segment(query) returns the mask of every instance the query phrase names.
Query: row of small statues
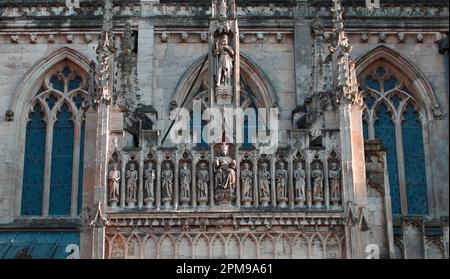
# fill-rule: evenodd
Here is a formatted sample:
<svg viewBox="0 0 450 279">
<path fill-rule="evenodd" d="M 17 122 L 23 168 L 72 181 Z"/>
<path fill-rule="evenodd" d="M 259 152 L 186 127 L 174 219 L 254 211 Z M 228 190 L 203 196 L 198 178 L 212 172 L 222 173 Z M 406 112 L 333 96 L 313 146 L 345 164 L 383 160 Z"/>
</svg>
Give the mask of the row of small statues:
<svg viewBox="0 0 450 279">
<path fill-rule="evenodd" d="M 210 176 L 207 162 L 200 162 L 196 174 L 196 198 L 199 206 L 206 206 L 208 202 Z M 310 173 L 312 193 L 312 200 L 315 206 L 323 206 L 324 196 L 324 175 L 321 163 L 315 162 Z M 267 162 L 262 162 L 257 174 L 259 199 L 262 206 L 268 206 L 271 198 L 271 184 L 272 178 Z M 240 174 L 240 179 L 242 190 L 242 202 L 244 206 L 249 206 L 253 203 L 254 173 L 249 162 L 243 162 Z M 280 162 L 275 172 L 275 180 L 276 198 L 278 206 L 285 206 L 288 200 L 288 185 L 289 175 L 284 162 Z M 171 162 L 164 162 L 161 172 L 161 199 L 164 206 L 169 206 L 173 198 L 174 171 Z M 306 173 L 303 162 L 297 162 L 293 172 L 294 186 L 294 198 L 298 206 L 303 206 L 307 200 L 306 187 Z M 181 206 L 188 206 L 191 201 L 192 172 L 190 166 L 187 162 L 182 162 L 179 170 L 180 202 Z M 136 206 L 139 175 L 136 164 L 132 162 L 126 171 L 126 200 L 129 207 Z M 155 201 L 155 183 L 157 175 L 153 163 L 149 162 L 144 171 L 144 182 L 143 193 L 145 205 L 151 207 Z M 341 199 L 341 171 L 337 162 L 332 162 L 328 171 L 328 176 L 330 191 L 330 200 L 333 205 L 337 205 Z M 118 163 L 114 162 L 109 173 L 109 201 L 112 206 L 117 206 L 120 196 L 120 190 L 121 172 L 118 167 Z"/>
</svg>

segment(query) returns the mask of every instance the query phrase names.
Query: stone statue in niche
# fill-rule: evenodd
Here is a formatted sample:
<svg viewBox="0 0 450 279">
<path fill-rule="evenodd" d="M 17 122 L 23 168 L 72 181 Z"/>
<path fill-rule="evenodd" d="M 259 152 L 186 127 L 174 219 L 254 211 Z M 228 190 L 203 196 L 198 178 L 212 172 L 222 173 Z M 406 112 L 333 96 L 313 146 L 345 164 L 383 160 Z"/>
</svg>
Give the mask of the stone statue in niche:
<svg viewBox="0 0 450 279">
<path fill-rule="evenodd" d="M 220 145 L 220 155 L 215 157 L 215 167 L 214 165 L 215 173 L 215 179 L 216 199 L 219 204 L 230 204 L 232 199 L 234 188 L 235 190 L 236 176 L 235 170 L 236 168 L 236 161 L 228 156 L 228 144 L 224 143 Z"/>
<path fill-rule="evenodd" d="M 197 191 L 198 201 L 200 206 L 206 206 L 206 205 L 208 198 L 208 190 L 209 176 L 209 172 L 207 168 L 206 163 L 202 162 L 201 162 L 199 167 L 200 167 L 198 171 L 197 172 Z"/>
<path fill-rule="evenodd" d="M 190 189 L 192 177 L 191 171 L 189 167 L 187 162 L 183 162 L 181 169 L 180 167 L 179 173 L 180 197 L 181 205 L 184 206 L 188 206 L 189 204 L 191 194 L 190 193 Z"/>
<path fill-rule="evenodd" d="M 172 190 L 174 174 L 170 163 L 166 162 L 164 166 L 164 170 L 162 170 L 161 175 L 161 183 L 162 197 L 162 201 L 165 207 L 169 207 L 172 199 Z"/>
<path fill-rule="evenodd" d="M 144 177 L 145 181 L 144 186 L 144 202 L 145 200 L 147 206 L 152 206 L 152 205 L 154 201 L 154 184 L 156 177 L 156 173 L 154 169 L 153 168 L 153 163 L 149 162 L 144 172 Z"/>
<path fill-rule="evenodd" d="M 267 163 L 263 162 L 261 165 L 261 169 L 258 174 L 259 180 L 260 197 L 261 205 L 266 206 L 267 206 L 270 200 L 270 188 L 271 176 Z"/>
<path fill-rule="evenodd" d="M 118 163 L 114 161 L 112 168 L 109 173 L 108 177 L 109 183 L 109 200 L 111 204 L 111 207 L 116 207 L 119 200 L 119 192 L 120 182 L 121 176 L 120 171 L 118 168 Z"/>
<path fill-rule="evenodd" d="M 135 163 L 130 163 L 129 169 L 127 172 L 127 198 L 128 206 L 132 207 L 135 206 L 136 200 L 136 196 L 138 177 L 138 172 L 135 168 Z"/>
<path fill-rule="evenodd" d="M 317 206 L 321 206 L 323 201 L 323 184 L 324 176 L 323 172 L 321 168 L 321 164 L 318 162 L 316 162 L 312 171 L 311 170 L 311 174 L 313 189 L 313 200 L 315 205 Z"/>
<path fill-rule="evenodd" d="M 306 173 L 304 169 L 303 168 L 302 162 L 298 162 L 297 166 L 293 173 L 295 184 L 294 191 L 295 189 L 295 198 L 298 206 L 303 206 L 306 199 L 305 191 L 306 185 Z"/>
<path fill-rule="evenodd" d="M 244 206 L 250 206 L 253 199 L 252 198 L 253 178 L 253 173 L 250 169 L 250 167 L 249 163 L 245 162 L 243 165 L 243 169 L 241 171 L 241 177 L 242 195 L 242 199 Z"/>
<path fill-rule="evenodd" d="M 284 162 L 280 162 L 279 166 L 279 170 L 278 168 L 275 173 L 276 185 L 277 197 L 277 201 L 281 207 L 286 206 L 287 198 L 287 190 L 288 172 L 285 168 Z"/>
<path fill-rule="evenodd" d="M 229 44 L 229 36 L 226 34 L 222 34 L 220 39 L 216 40 L 214 49 L 218 60 L 217 69 L 217 77 L 216 84 L 218 87 L 223 86 L 227 87 L 231 87 L 231 78 L 233 70 L 234 50 Z"/>
<path fill-rule="evenodd" d="M 330 168 L 328 172 L 329 183 L 330 187 L 330 200 L 333 205 L 338 205 L 341 199 L 341 189 L 340 184 L 341 172 L 340 167 L 339 167 L 337 162 L 332 162 Z"/>
</svg>

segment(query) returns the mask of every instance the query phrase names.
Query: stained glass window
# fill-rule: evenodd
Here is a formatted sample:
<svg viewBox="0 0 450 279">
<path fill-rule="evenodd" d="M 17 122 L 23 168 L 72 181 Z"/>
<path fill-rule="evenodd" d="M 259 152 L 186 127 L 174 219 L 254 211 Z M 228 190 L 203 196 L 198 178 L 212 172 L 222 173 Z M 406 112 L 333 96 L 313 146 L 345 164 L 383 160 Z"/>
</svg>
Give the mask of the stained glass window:
<svg viewBox="0 0 450 279">
<path fill-rule="evenodd" d="M 36 103 L 29 115 L 29 121 L 26 128 L 25 154 L 24 163 L 24 170 L 22 192 L 21 215 L 42 215 L 42 201 L 44 177 L 45 159 L 46 129 L 45 114 L 40 105 Z"/>
<path fill-rule="evenodd" d="M 24 163 L 21 210 L 22 215 L 34 215 L 67 216 L 80 213 L 81 206 L 83 174 L 84 140 L 85 125 L 82 121 L 82 105 L 87 95 L 85 78 L 76 70 L 76 66 L 66 60 L 58 64 L 45 75 L 44 80 L 33 101 L 35 105 L 29 114 L 29 120 L 27 124 Z M 50 181 L 48 197 L 43 197 L 44 181 Z M 80 160 L 79 165 L 74 165 L 74 151 L 80 149 Z M 72 197 L 74 187 L 78 187 L 78 197 Z M 43 208 L 43 199 L 49 200 L 48 207 Z M 45 166 L 46 162 L 52 163 L 47 174 Z M 72 180 L 74 173 L 78 173 L 79 177 L 77 181 Z M 46 158 L 46 149 L 50 145 L 52 150 L 47 152 L 50 157 Z M 49 128 L 53 128 L 53 133 L 46 135 Z M 73 208 L 77 208 L 76 212 L 72 212 Z M 80 137 L 74 137 L 77 133 Z"/>
<path fill-rule="evenodd" d="M 393 214 L 428 214 L 427 189 L 422 126 L 419 116 L 419 110 L 411 104 L 418 104 L 399 76 L 392 73 L 390 68 L 383 65 L 378 65 L 368 70 L 363 78 L 362 84 L 366 91 L 365 102 L 366 106 L 364 114 L 364 139 L 380 139 L 387 153 L 387 162 Z M 403 161 L 397 158 L 398 154 L 403 154 Z M 406 200 L 407 204 L 403 207 L 400 200 Z M 402 212 L 402 208 L 408 208 L 408 212 Z M 399 174 L 404 173 L 404 180 Z M 374 130 L 372 135 L 370 127 Z"/>
<path fill-rule="evenodd" d="M 405 163 L 406 185 L 408 205 L 408 214 L 428 214 L 427 199 L 427 189 L 425 169 L 425 161 L 423 147 L 422 125 L 412 105 L 409 104 L 403 115 L 404 121 L 402 125 L 403 143 L 403 150 L 406 155 L 404 159 Z"/>
<path fill-rule="evenodd" d="M 72 114 L 65 103 L 61 108 L 57 115 L 57 120 L 54 125 L 53 134 L 53 138 L 51 168 L 50 200 L 49 211 L 49 215 L 70 215 L 71 203 L 71 197 L 73 162 L 74 134 L 74 125 L 72 119 Z"/>
</svg>

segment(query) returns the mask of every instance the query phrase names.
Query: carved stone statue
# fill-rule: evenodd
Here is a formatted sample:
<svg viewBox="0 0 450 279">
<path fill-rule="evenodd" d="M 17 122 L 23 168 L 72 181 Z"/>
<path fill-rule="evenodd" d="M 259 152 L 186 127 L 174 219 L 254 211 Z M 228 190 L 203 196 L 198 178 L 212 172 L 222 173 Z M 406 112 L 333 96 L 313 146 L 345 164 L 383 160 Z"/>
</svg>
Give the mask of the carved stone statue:
<svg viewBox="0 0 450 279">
<path fill-rule="evenodd" d="M 132 207 L 135 206 L 136 200 L 137 185 L 138 179 L 138 172 L 135 168 L 135 164 L 131 163 L 128 171 L 127 172 L 127 198 L 128 206 Z"/>
<path fill-rule="evenodd" d="M 233 70 L 233 62 L 235 53 L 231 46 L 229 46 L 229 38 L 227 34 L 222 34 L 220 39 L 216 40 L 214 50 L 215 54 L 218 58 L 216 73 L 216 85 L 219 87 L 231 87 L 231 78 Z"/>
<path fill-rule="evenodd" d="M 243 168 L 241 171 L 241 178 L 242 196 L 242 200 L 245 206 L 250 206 L 253 199 L 252 197 L 253 179 L 253 173 L 250 169 L 250 166 L 248 162 L 244 163 Z"/>
<path fill-rule="evenodd" d="M 270 187 L 271 175 L 269 170 L 268 169 L 267 162 L 266 164 L 265 162 L 261 164 L 261 169 L 258 174 L 259 178 L 259 183 L 260 197 L 261 203 L 263 206 L 267 206 L 270 199 Z"/>
<path fill-rule="evenodd" d="M 164 170 L 162 170 L 161 175 L 161 180 L 162 200 L 163 202 L 165 207 L 169 207 L 172 199 L 172 192 L 173 180 L 174 176 L 173 171 L 169 162 L 168 161 L 165 165 Z"/>
<path fill-rule="evenodd" d="M 314 165 L 314 169 L 311 171 L 311 175 L 313 187 L 313 200 L 316 206 L 320 206 L 322 205 L 323 197 L 323 182 L 324 176 L 320 163 L 316 162 Z"/>
<path fill-rule="evenodd" d="M 221 0 L 220 3 L 218 10 L 219 10 L 219 17 L 224 18 L 228 17 L 227 16 L 227 0 Z"/>
<path fill-rule="evenodd" d="M 154 169 L 153 168 L 153 163 L 149 162 L 147 166 L 147 168 L 144 172 L 144 201 L 146 202 L 147 206 L 151 206 L 154 201 L 154 184 L 156 177 L 156 173 Z"/>
<path fill-rule="evenodd" d="M 189 204 L 190 198 L 190 189 L 192 177 L 191 171 L 188 166 L 188 163 L 184 162 L 181 167 L 179 171 L 179 176 L 180 182 L 179 180 L 180 190 L 180 200 L 182 204 L 182 206 L 186 206 Z"/>
<path fill-rule="evenodd" d="M 305 191 L 306 185 L 306 173 L 304 169 L 303 170 L 302 162 L 299 162 L 296 169 L 295 169 L 293 174 L 295 182 L 294 190 L 295 192 L 295 198 L 297 202 L 298 205 L 301 206 L 303 205 L 306 199 Z"/>
<path fill-rule="evenodd" d="M 220 145 L 220 155 L 215 157 L 215 178 L 216 200 L 220 203 L 231 203 L 231 200 L 235 186 L 236 178 L 235 167 L 236 169 L 236 161 L 227 155 L 228 153 L 228 146 L 224 143 Z"/>
<path fill-rule="evenodd" d="M 121 177 L 120 170 L 118 170 L 118 164 L 114 162 L 112 169 L 110 170 L 108 178 L 109 182 L 109 200 L 111 204 L 111 207 L 116 207 L 119 200 L 119 193 L 120 181 Z"/>
<path fill-rule="evenodd" d="M 206 206 L 206 203 L 208 199 L 208 190 L 209 176 L 209 172 L 204 162 L 200 162 L 200 168 L 197 172 L 197 191 L 198 201 L 200 206 Z"/>
<path fill-rule="evenodd" d="M 341 199 L 340 181 L 341 173 L 340 169 L 337 163 L 336 162 L 332 162 L 331 167 L 329 170 L 328 174 L 330 189 L 330 201 L 331 201 L 333 205 L 338 205 Z"/>
<path fill-rule="evenodd" d="M 287 189 L 288 175 L 288 171 L 286 170 L 283 162 L 282 161 L 279 165 L 279 169 L 276 170 L 275 175 L 276 182 L 277 200 L 280 206 L 286 206 L 287 196 Z"/>
</svg>

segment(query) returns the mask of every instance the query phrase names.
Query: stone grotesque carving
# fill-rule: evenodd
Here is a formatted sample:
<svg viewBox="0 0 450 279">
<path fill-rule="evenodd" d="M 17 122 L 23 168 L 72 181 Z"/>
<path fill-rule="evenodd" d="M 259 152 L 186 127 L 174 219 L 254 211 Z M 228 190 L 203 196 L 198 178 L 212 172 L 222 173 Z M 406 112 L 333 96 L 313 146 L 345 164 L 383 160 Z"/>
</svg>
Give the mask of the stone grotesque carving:
<svg viewBox="0 0 450 279">
<path fill-rule="evenodd" d="M 154 201 L 154 184 L 156 177 L 156 173 L 154 169 L 153 168 L 153 163 L 149 162 L 144 172 L 144 200 L 146 202 L 147 206 L 151 206 Z"/>
<path fill-rule="evenodd" d="M 366 168 L 367 184 L 382 193 L 384 193 L 384 167 L 383 163 L 377 155 L 371 154 L 373 155 L 368 156 L 370 161 L 366 162 Z"/>
<path fill-rule="evenodd" d="M 331 197 L 330 199 L 333 205 L 338 205 L 341 199 L 341 185 L 340 181 L 341 173 L 340 167 L 339 167 L 337 162 L 332 162 L 328 174 L 330 189 L 330 193 Z"/>
<path fill-rule="evenodd" d="M 280 206 L 286 206 L 287 196 L 287 190 L 288 172 L 285 168 L 285 166 L 283 162 L 282 161 L 279 165 L 279 169 L 276 170 L 275 174 L 276 184 L 277 200 Z"/>
<path fill-rule="evenodd" d="M 209 172 L 204 162 L 202 162 L 201 161 L 199 170 L 197 172 L 197 191 L 198 201 L 200 206 L 205 206 L 208 199 L 208 190 L 209 176 Z"/>
<path fill-rule="evenodd" d="M 191 171 L 189 167 L 187 162 L 184 162 L 181 167 L 179 171 L 179 175 L 180 195 L 180 200 L 182 204 L 182 206 L 188 206 L 191 197 L 190 188 L 192 177 Z"/>
<path fill-rule="evenodd" d="M 231 203 L 232 195 L 235 187 L 236 177 L 235 168 L 236 170 L 236 161 L 228 156 L 228 145 L 224 143 L 220 145 L 220 155 L 215 157 L 215 178 L 216 200 L 220 203 Z"/>
<path fill-rule="evenodd" d="M 266 206 L 267 206 L 270 199 L 270 188 L 271 176 L 267 163 L 263 162 L 261 165 L 261 170 L 260 170 L 258 175 L 259 179 L 259 185 L 260 195 L 261 205 Z"/>
<path fill-rule="evenodd" d="M 321 168 L 321 164 L 317 162 L 316 162 L 312 171 L 311 172 L 312 183 L 313 189 L 313 199 L 314 203 L 317 207 L 322 205 L 323 197 L 323 187 L 324 176 L 323 172 Z"/>
<path fill-rule="evenodd" d="M 119 193 L 120 181 L 121 177 L 120 170 L 118 170 L 118 163 L 114 162 L 112 168 L 109 173 L 108 177 L 109 191 L 109 200 L 111 204 L 111 207 L 116 207 L 119 200 Z"/>
<path fill-rule="evenodd" d="M 136 202 L 137 183 L 138 181 L 138 172 L 135 168 L 135 164 L 131 163 L 127 172 L 127 201 L 129 206 L 134 206 Z"/>
<path fill-rule="evenodd" d="M 169 207 L 172 199 L 172 190 L 174 174 L 170 163 L 166 162 L 164 169 L 161 173 L 161 182 L 162 196 L 162 200 L 164 204 L 165 207 Z"/>
<path fill-rule="evenodd" d="M 253 173 L 250 169 L 250 165 L 247 162 L 243 164 L 243 168 L 241 171 L 241 178 L 242 196 L 242 200 L 245 206 L 249 206 L 253 200 L 252 196 L 253 178 Z"/>
<path fill-rule="evenodd" d="M 296 169 L 295 169 L 293 174 L 295 183 L 294 189 L 295 193 L 295 198 L 298 205 L 303 206 L 306 199 L 305 191 L 306 181 L 306 173 L 303 167 L 302 162 L 298 162 Z"/>
</svg>

